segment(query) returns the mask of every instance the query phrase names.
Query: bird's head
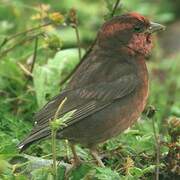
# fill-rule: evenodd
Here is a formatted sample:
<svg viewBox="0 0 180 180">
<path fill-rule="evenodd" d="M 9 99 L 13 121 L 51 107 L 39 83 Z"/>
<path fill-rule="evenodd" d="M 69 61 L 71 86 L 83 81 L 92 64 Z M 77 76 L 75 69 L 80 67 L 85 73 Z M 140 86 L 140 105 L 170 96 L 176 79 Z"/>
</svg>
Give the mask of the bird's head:
<svg viewBox="0 0 180 180">
<path fill-rule="evenodd" d="M 148 55 L 150 52 L 152 48 L 152 33 L 160 31 L 165 29 L 165 26 L 162 25 L 157 23 L 153 23 L 143 16 L 137 13 L 130 13 L 115 17 L 110 20 L 103 25 L 99 32 L 98 37 L 98 42 L 99 46 L 108 48 L 113 50 L 114 49 L 126 48 L 126 50 L 136 53 L 139 53 L 143 55 Z"/>
</svg>

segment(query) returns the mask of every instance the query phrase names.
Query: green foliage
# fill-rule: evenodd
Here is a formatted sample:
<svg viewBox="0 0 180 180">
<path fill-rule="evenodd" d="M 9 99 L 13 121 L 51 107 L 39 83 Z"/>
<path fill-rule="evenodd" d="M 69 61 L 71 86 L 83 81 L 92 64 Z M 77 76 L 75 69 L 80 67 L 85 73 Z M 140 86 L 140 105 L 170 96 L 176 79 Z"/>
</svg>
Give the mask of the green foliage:
<svg viewBox="0 0 180 180">
<path fill-rule="evenodd" d="M 149 17 L 153 17 L 153 19 L 158 21 L 159 22 L 169 22 L 173 20 L 174 18 L 173 10 L 172 7 L 172 3 L 169 2 L 171 1 L 164 0 L 166 1 L 162 0 L 158 1 L 159 2 L 153 1 L 135 0 L 133 2 L 130 0 L 125 0 L 127 1 L 123 1 L 124 8 L 122 9 L 133 9 L 133 11 L 136 11 L 141 13 Z"/>
<path fill-rule="evenodd" d="M 19 142 L 31 129 L 34 123 L 33 114 L 64 87 L 59 84 L 75 68 L 79 61 L 76 36 L 73 28 L 69 26 L 65 25 L 69 10 L 73 7 L 77 10 L 78 26 L 80 33 L 81 46 L 86 49 L 94 39 L 99 27 L 106 18 L 110 18 L 115 4 L 117 0 L 102 0 L 98 1 L 92 0 L 75 0 L 65 0 L 53 2 L 49 0 L 44 1 L 38 0 L 36 3 L 23 0 L 15 0 L 13 1 L 1 1 L 0 10 L 0 87 L 0 179 L 6 180 L 13 179 L 22 180 L 30 178 L 36 180 L 53 179 L 51 161 L 47 160 L 51 153 L 51 145 L 48 140 L 44 142 L 36 144 L 29 149 L 26 153 L 36 156 L 41 156 L 42 160 L 34 158 L 28 158 L 23 154 L 17 157 L 18 153 L 16 146 Z M 160 49 L 156 48 L 158 57 L 153 56 L 151 61 L 147 62 L 150 75 L 150 90 L 149 105 L 155 106 L 156 111 L 155 115 L 151 120 L 144 116 L 133 127 L 117 137 L 100 146 L 99 151 L 103 154 L 103 158 L 106 168 L 100 168 L 91 163 L 92 159 L 87 149 L 77 146 L 78 154 L 84 161 L 88 162 L 70 171 L 69 176 L 70 180 L 88 179 L 107 180 L 113 180 L 120 179 L 125 180 L 148 179 L 153 179 L 156 167 L 156 142 L 153 125 L 160 136 L 160 178 L 168 177 L 169 178 L 177 175 L 177 171 L 173 164 L 176 161 L 178 152 L 178 140 L 180 109 L 180 77 L 179 73 L 180 65 L 180 54 L 175 54 L 174 56 L 164 58 L 161 54 Z M 171 1 L 165 0 L 154 1 L 134 0 L 122 0 L 116 10 L 115 15 L 131 11 L 137 11 L 157 21 L 165 23 L 175 21 L 176 15 L 173 10 L 174 5 Z M 34 55 L 34 40 L 21 44 L 4 54 L 2 53 L 10 48 L 21 40 L 35 36 L 40 33 L 38 40 L 37 56 L 31 78 L 25 73 L 22 67 L 29 71 L 32 64 L 32 60 Z M 64 141 L 57 142 L 57 159 L 63 161 L 70 163 L 72 158 L 72 154 Z M 32 32 L 21 35 L 2 45 L 6 38 L 30 28 L 37 27 L 41 24 L 50 22 L 54 24 Z M 64 179 L 66 165 L 57 163 L 57 176 L 59 180 Z M 55 123 L 55 129 L 62 125 L 62 119 L 57 119 Z M 72 112 L 64 117 L 63 121 L 68 119 Z M 47 3 L 40 6 L 39 3 Z M 46 16 L 42 18 L 40 14 Z"/>
<path fill-rule="evenodd" d="M 120 1 L 119 5 L 117 8 L 115 15 L 123 14 L 121 13 L 133 10 L 131 11 L 135 12 L 139 12 L 149 17 L 154 17 L 152 18 L 159 21 L 157 22 L 169 22 L 173 20 L 174 18 L 173 8 L 173 4 L 170 2 L 166 0 L 161 0 L 157 2 L 155 1 L 134 0 L 127 0 L 125 1 Z M 118 0 L 106 0 L 107 9 L 108 11 L 108 16 L 106 17 L 110 17 L 113 10 L 114 6 L 117 1 Z"/>
<path fill-rule="evenodd" d="M 96 168 L 96 172 L 95 179 L 100 180 L 119 180 L 120 178 L 119 174 L 117 172 L 110 170 L 112 169 L 106 168 L 98 168 L 100 167 Z"/>
<path fill-rule="evenodd" d="M 71 119 L 71 117 L 75 112 L 77 110 L 73 110 L 67 113 L 62 117 L 61 118 L 55 119 L 50 123 L 50 125 L 52 129 L 57 130 L 57 129 L 62 128 L 66 126 L 66 122 L 70 117 Z"/>
<path fill-rule="evenodd" d="M 87 175 L 88 173 L 92 168 L 93 167 L 87 164 L 83 164 L 78 167 L 72 170 L 71 175 L 69 177 L 70 180 L 85 179 L 83 178 L 87 179 L 84 177 L 89 175 Z"/>
<path fill-rule="evenodd" d="M 60 81 L 64 79 L 66 76 L 68 74 L 73 70 L 78 63 L 79 62 L 78 55 L 78 50 L 76 49 L 68 49 L 66 50 L 62 50 L 56 53 L 54 57 L 54 58 L 49 59 L 47 63 L 44 65 L 36 65 L 34 71 L 33 70 L 34 80 L 34 86 L 39 107 L 42 107 L 47 101 L 49 99 L 54 96 L 58 94 L 60 88 L 59 87 Z"/>
</svg>

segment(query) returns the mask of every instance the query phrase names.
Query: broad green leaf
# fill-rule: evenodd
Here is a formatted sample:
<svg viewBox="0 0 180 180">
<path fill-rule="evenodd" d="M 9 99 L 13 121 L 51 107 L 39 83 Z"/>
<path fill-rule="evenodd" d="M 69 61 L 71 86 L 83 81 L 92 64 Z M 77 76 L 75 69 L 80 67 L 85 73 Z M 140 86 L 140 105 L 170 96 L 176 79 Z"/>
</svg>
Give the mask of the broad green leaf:
<svg viewBox="0 0 180 180">
<path fill-rule="evenodd" d="M 83 164 L 78 167 L 72 170 L 70 177 L 69 175 L 69 180 L 83 180 L 84 178 L 88 173 L 91 169 L 91 166 L 90 166 L 86 164 Z"/>
<path fill-rule="evenodd" d="M 48 99 L 47 97 L 51 98 L 59 93 L 59 89 L 60 89 L 59 85 L 60 81 L 68 75 L 74 68 L 79 61 L 78 54 L 78 49 L 66 49 L 68 50 L 63 50 L 57 53 L 54 58 L 48 60 L 47 64 L 40 66 L 41 65 L 36 65 L 33 73 L 34 77 L 34 86 L 36 93 L 37 100 L 38 104 L 40 107 L 46 103 Z"/>
</svg>

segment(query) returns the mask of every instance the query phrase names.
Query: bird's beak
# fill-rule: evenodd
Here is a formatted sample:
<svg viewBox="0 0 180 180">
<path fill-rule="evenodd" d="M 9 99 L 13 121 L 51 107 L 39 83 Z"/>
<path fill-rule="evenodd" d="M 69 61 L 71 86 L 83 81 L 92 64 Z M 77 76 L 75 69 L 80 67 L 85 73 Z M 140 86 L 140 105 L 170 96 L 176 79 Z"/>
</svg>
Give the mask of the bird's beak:
<svg viewBox="0 0 180 180">
<path fill-rule="evenodd" d="M 153 34 L 151 33 L 162 31 L 166 29 L 167 28 L 163 25 L 157 23 L 151 22 L 150 21 L 150 26 L 149 27 L 146 31 L 146 33 Z"/>
</svg>

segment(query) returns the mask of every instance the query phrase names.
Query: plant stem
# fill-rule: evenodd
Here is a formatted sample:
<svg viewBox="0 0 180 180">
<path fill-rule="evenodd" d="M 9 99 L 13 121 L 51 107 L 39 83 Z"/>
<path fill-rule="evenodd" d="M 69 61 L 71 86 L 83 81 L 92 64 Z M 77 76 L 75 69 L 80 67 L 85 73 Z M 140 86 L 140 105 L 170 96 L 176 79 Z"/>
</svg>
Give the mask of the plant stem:
<svg viewBox="0 0 180 180">
<path fill-rule="evenodd" d="M 51 135 L 52 147 L 52 151 L 53 167 L 53 174 L 54 180 L 58 179 L 57 178 L 57 165 L 56 160 L 57 162 L 56 158 L 57 160 L 56 149 L 56 140 L 57 128 L 52 127 L 51 130 Z M 64 104 L 67 99 L 68 98 L 64 98 L 62 102 L 61 100 L 61 102 L 55 113 L 53 121 L 56 121 L 58 117 L 59 113 L 62 108 Z"/>
<path fill-rule="evenodd" d="M 52 151 L 53 165 L 53 174 L 54 180 L 56 180 L 57 172 L 56 157 L 56 130 L 54 129 L 52 129 Z"/>
<path fill-rule="evenodd" d="M 38 34 L 37 34 L 31 37 L 27 38 L 26 38 L 16 43 L 11 47 L 7 49 L 0 53 L 0 59 L 8 53 L 17 47 L 24 44 L 29 41 L 31 41 L 36 38 L 40 35 L 43 35 L 40 33 Z"/>
<path fill-rule="evenodd" d="M 77 42 L 79 54 L 79 60 L 81 60 L 81 54 L 80 39 L 78 26 L 78 22 L 77 13 L 76 9 L 72 8 L 69 13 L 70 23 L 71 27 L 75 29 L 75 31 Z"/>
<path fill-rule="evenodd" d="M 112 17 L 113 17 L 118 6 L 120 2 L 120 0 L 117 0 L 112 11 L 111 16 Z"/>
<path fill-rule="evenodd" d="M 155 180 L 159 180 L 159 171 L 160 157 L 160 149 L 159 136 L 156 130 L 155 123 L 153 119 L 152 120 L 153 130 L 155 141 L 156 156 L 156 169 L 155 176 Z"/>
<path fill-rule="evenodd" d="M 32 74 L 34 67 L 37 55 L 38 43 L 38 35 L 35 39 L 35 42 L 34 51 L 32 63 L 30 71 Z"/>
<path fill-rule="evenodd" d="M 17 62 L 17 63 L 21 69 L 24 73 L 26 75 L 29 77 L 33 78 L 33 76 L 31 72 L 22 64 L 19 62 Z"/>
<path fill-rule="evenodd" d="M 75 31 L 77 40 L 78 49 L 79 55 L 79 59 L 80 61 L 82 56 L 81 55 L 81 46 L 80 48 L 81 44 L 80 46 L 80 40 L 79 31 L 77 25 L 74 27 Z"/>
<path fill-rule="evenodd" d="M 36 27 L 31 28 L 27 30 L 20 32 L 17 33 L 11 36 L 4 39 L 0 46 L 0 50 L 8 41 L 10 41 L 15 38 L 17 37 L 25 34 L 39 29 L 43 27 L 51 25 L 53 23 L 45 23 L 47 24 L 43 24 Z"/>
<path fill-rule="evenodd" d="M 63 106 L 67 99 L 67 97 L 65 97 L 60 104 L 54 116 L 54 120 L 56 120 L 58 117 L 58 115 Z"/>
</svg>

